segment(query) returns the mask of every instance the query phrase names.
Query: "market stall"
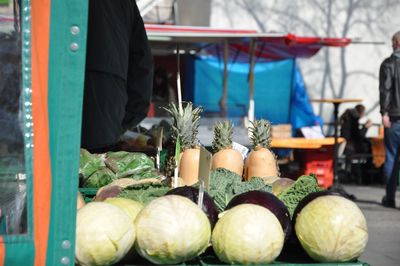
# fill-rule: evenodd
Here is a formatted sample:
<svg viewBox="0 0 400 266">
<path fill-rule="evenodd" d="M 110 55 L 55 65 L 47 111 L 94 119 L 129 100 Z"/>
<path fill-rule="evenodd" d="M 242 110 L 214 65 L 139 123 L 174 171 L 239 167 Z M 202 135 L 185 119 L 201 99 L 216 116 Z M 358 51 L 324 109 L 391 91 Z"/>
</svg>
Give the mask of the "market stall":
<svg viewBox="0 0 400 266">
<path fill-rule="evenodd" d="M 19 209 L 24 215 L 17 231 L 10 231 L 9 215 L 2 204 L 0 216 L 0 265 L 79 265 L 146 264 L 217 265 L 224 264 L 264 264 L 299 265 L 331 263 L 343 265 L 367 265 L 357 260 L 365 248 L 368 233 L 364 216 L 353 202 L 327 191 L 322 191 L 314 175 L 306 175 L 290 181 L 279 177 L 275 158 L 270 149 L 271 144 L 270 123 L 262 119 L 254 119 L 251 128 L 252 150 L 245 160 L 231 149 L 232 125 L 226 122 L 216 125 L 214 155 L 199 147 L 196 134 L 202 110 L 189 104 L 184 105 L 180 112 L 177 106 L 171 105 L 168 111 L 174 123 L 172 135 L 174 151 L 171 157 L 176 175 L 166 177 L 157 169 L 155 159 L 144 154 L 121 151 L 95 155 L 80 149 L 80 136 L 86 38 L 87 2 L 75 1 L 23 0 L 21 8 L 21 65 L 21 115 L 17 117 L 22 134 L 21 168 L 12 168 L 5 164 L 0 172 L 0 185 L 3 190 L 11 181 L 25 200 Z M 8 142 L 6 147 L 1 149 L 1 164 L 12 148 Z M 81 190 L 86 202 L 78 195 L 79 186 L 94 191 L 95 197 Z M 226 150 L 236 154 L 236 161 L 226 155 Z M 305 251 L 299 256 L 290 247 Z M 223 159 L 216 160 L 218 151 Z M 300 256 L 306 256 L 306 262 L 301 261 Z M 337 224 L 338 217 L 344 220 Z M 236 166 L 241 166 L 236 174 Z"/>
<path fill-rule="evenodd" d="M 197 105 L 203 106 L 204 110 L 220 117 L 246 117 L 250 120 L 256 118 L 267 117 L 274 123 L 287 123 L 292 124 L 294 130 L 303 126 L 309 126 L 319 122 L 312 110 L 301 74 L 296 63 L 296 59 L 311 58 L 323 47 L 345 47 L 353 41 L 347 38 L 330 38 L 297 36 L 289 33 L 262 33 L 252 30 L 213 29 L 205 27 L 194 27 L 167 25 L 145 25 L 155 58 L 160 58 L 170 55 L 167 63 L 164 59 L 159 64 L 168 68 L 174 78 L 168 80 L 174 89 L 181 85 L 183 92 L 183 97 Z M 176 82 L 175 72 L 183 72 L 183 81 Z M 176 66 L 180 61 L 186 64 L 178 70 Z"/>
</svg>

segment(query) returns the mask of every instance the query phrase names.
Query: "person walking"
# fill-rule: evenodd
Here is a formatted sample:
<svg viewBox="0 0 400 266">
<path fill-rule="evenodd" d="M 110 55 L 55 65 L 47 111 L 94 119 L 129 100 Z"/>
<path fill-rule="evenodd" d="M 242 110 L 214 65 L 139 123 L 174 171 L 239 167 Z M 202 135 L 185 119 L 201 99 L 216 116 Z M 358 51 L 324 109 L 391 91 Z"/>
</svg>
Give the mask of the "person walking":
<svg viewBox="0 0 400 266">
<path fill-rule="evenodd" d="M 383 169 L 383 172 L 386 185 L 386 194 L 382 200 L 382 205 L 386 207 L 396 208 L 395 197 L 399 173 L 399 165 L 400 129 L 400 30 L 392 36 L 392 42 L 393 52 L 390 57 L 385 59 L 380 66 L 379 79 L 380 105 L 380 110 L 382 117 L 382 121 L 384 128 L 384 141 L 386 157 Z"/>
</svg>

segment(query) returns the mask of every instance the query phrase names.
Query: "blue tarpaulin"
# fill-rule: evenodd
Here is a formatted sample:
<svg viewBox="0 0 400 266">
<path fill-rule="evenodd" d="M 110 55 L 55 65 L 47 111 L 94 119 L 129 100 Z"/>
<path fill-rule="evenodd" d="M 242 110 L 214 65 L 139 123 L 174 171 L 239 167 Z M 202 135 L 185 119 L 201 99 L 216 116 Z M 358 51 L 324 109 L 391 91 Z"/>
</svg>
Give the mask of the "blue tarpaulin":
<svg viewBox="0 0 400 266">
<path fill-rule="evenodd" d="M 292 124 L 294 130 L 304 126 L 309 126 L 317 124 L 321 121 L 313 112 L 300 71 L 294 59 L 288 59 L 286 60 L 267 62 L 256 62 L 254 69 L 254 86 L 255 116 L 257 119 L 264 118 L 269 120 L 273 124 L 277 124 L 288 123 Z M 193 61 L 188 64 L 190 69 L 186 72 L 190 72 L 193 76 L 186 85 L 186 100 L 190 100 L 196 105 L 201 105 L 204 109 L 205 115 L 216 113 L 220 111 L 218 103 L 222 95 L 223 79 L 223 62 L 219 59 L 215 57 L 198 57 L 194 56 L 186 59 Z M 228 66 L 228 95 L 227 99 L 228 117 L 242 117 L 247 115 L 249 100 L 249 87 L 248 83 L 249 63 L 229 61 Z"/>
</svg>

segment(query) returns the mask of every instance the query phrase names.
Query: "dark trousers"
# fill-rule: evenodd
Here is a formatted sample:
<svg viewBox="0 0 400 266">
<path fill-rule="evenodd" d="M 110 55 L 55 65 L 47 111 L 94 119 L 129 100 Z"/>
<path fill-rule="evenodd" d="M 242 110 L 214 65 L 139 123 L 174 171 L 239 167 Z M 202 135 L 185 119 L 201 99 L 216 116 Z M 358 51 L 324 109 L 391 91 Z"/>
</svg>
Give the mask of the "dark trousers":
<svg viewBox="0 0 400 266">
<path fill-rule="evenodd" d="M 399 174 L 399 158 L 400 136 L 400 121 L 395 121 L 397 122 L 392 122 L 391 128 L 385 128 L 384 135 L 384 141 L 385 147 L 386 157 L 383 169 L 384 177 L 386 185 L 386 198 L 390 201 L 394 201 L 396 192 Z"/>
</svg>

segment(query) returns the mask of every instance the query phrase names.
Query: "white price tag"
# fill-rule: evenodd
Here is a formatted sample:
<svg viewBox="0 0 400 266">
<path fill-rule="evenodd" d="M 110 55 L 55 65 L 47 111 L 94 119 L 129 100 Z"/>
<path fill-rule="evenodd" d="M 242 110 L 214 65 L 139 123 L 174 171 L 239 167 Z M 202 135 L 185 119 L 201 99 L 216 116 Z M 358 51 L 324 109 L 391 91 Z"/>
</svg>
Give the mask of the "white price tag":
<svg viewBox="0 0 400 266">
<path fill-rule="evenodd" d="M 243 158 L 243 160 L 246 158 L 249 152 L 249 149 L 246 147 L 236 142 L 232 142 L 232 148 L 235 150 L 239 151 L 241 154 Z"/>
</svg>

